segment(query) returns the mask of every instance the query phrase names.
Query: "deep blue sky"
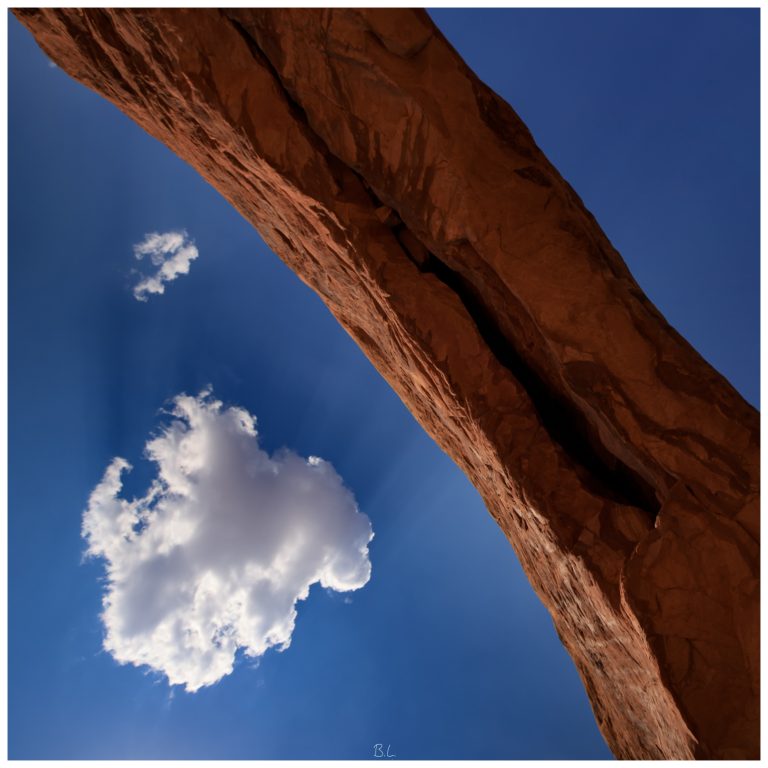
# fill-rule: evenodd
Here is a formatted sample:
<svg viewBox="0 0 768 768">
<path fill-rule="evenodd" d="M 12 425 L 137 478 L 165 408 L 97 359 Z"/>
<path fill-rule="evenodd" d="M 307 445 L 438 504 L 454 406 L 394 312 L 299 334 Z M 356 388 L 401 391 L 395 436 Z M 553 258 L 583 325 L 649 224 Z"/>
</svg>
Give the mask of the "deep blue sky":
<svg viewBox="0 0 768 768">
<path fill-rule="evenodd" d="M 576 673 L 505 539 L 460 471 L 436 448 L 317 298 L 266 248 L 252 228 L 175 156 L 108 104 L 52 67 L 13 17 L 9 23 L 9 480 L 9 746 L 11 758 L 367 758 L 381 741 L 403 758 L 609 758 Z M 679 330 L 755 405 L 759 392 L 758 11 L 440 11 L 432 16 L 475 71 L 516 108 L 541 146 L 594 213 L 650 297 Z M 141 491 L 150 469 L 140 454 L 164 401 L 182 391 L 194 393 L 210 382 L 217 397 L 256 413 L 263 444 L 271 450 L 284 446 L 331 460 L 374 525 L 372 581 L 348 603 L 316 588 L 302 605 L 290 650 L 265 655 L 257 669 L 242 662 L 230 677 L 193 695 L 170 689 L 156 677 L 114 662 L 101 648 L 99 563 L 81 561 L 80 517 L 90 491 L 113 456 L 121 454 L 137 466 L 128 492 Z M 143 305 L 131 296 L 131 247 L 148 231 L 187 228 L 201 252 L 190 272 Z"/>
</svg>

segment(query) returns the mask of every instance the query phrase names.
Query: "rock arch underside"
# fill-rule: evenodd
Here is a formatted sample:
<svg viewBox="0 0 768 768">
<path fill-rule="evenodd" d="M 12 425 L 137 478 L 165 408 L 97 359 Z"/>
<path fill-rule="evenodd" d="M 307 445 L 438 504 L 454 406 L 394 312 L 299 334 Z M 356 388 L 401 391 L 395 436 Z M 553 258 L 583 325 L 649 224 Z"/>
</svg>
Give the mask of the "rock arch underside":
<svg viewBox="0 0 768 768">
<path fill-rule="evenodd" d="M 759 754 L 759 418 L 757 412 L 674 330 L 644 294 L 589 211 L 544 155 L 512 108 L 478 79 L 422 10 L 26 9 L 14 11 L 55 64 L 106 98 L 190 164 L 256 227 L 270 247 L 318 294 L 432 437 L 468 475 L 510 541 L 581 675 L 600 728 L 615 755 L 624 758 L 756 758 Z"/>
</svg>

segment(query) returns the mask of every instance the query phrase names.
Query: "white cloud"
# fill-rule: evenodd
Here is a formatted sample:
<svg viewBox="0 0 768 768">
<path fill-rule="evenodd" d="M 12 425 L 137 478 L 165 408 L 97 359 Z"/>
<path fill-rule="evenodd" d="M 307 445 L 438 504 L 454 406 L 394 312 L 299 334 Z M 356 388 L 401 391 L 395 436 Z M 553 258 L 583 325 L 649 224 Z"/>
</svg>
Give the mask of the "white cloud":
<svg viewBox="0 0 768 768">
<path fill-rule="evenodd" d="M 139 260 L 149 257 L 151 264 L 157 268 L 154 274 L 143 277 L 133 290 L 134 297 L 140 301 L 146 301 L 149 294 L 163 294 L 165 290 L 165 283 L 171 282 L 179 276 L 189 272 L 191 262 L 199 256 L 198 250 L 185 231 L 173 231 L 164 233 L 150 233 L 145 236 L 144 240 L 133 247 L 135 257 Z"/>
<path fill-rule="evenodd" d="M 157 474 L 143 498 L 128 500 L 121 497 L 123 473 L 132 469 L 125 459 L 115 457 L 91 495 L 81 524 L 89 555 L 105 558 L 107 577 L 102 618 L 106 630 L 104 646 L 118 662 L 148 666 L 166 675 L 171 684 L 184 684 L 189 692 L 214 683 L 232 671 L 237 648 L 243 648 L 247 656 L 258 657 L 271 647 L 288 648 L 294 628 L 297 601 L 305 599 L 312 583 L 341 592 L 362 588 L 370 579 L 369 543 L 373 536 L 370 519 L 358 511 L 354 498 L 330 463 L 313 456 L 306 460 L 287 450 L 270 456 L 259 446 L 254 417 L 241 407 L 225 407 L 205 391 L 197 397 L 181 395 L 173 400 L 172 420 L 145 445 L 146 456 L 157 464 Z"/>
</svg>

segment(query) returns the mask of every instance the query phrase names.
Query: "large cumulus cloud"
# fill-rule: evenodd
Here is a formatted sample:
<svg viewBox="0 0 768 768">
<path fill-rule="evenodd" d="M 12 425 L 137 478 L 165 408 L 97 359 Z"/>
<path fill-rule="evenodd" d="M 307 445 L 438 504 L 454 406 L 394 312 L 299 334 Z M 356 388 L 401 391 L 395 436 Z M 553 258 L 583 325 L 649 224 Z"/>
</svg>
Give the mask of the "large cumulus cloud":
<svg viewBox="0 0 768 768">
<path fill-rule="evenodd" d="M 81 524 L 89 555 L 104 558 L 107 574 L 104 602 L 105 647 L 118 662 L 145 665 L 166 675 L 171 684 L 184 684 L 189 692 L 214 683 L 232 671 L 237 648 L 254 658 L 274 646 L 281 650 L 289 646 L 296 619 L 296 602 L 306 598 L 311 584 L 343 592 L 362 588 L 371 576 L 368 545 L 373 536 L 370 520 L 358 510 L 353 496 L 329 463 L 313 456 L 305 460 L 289 450 L 270 456 L 259 447 L 254 417 L 241 407 L 226 407 L 206 392 L 196 397 L 180 395 L 173 401 L 171 422 L 146 444 L 146 456 L 156 464 L 157 474 L 144 497 L 130 500 L 121 497 L 123 473 L 132 469 L 125 459 L 115 457 L 91 495 Z"/>
</svg>

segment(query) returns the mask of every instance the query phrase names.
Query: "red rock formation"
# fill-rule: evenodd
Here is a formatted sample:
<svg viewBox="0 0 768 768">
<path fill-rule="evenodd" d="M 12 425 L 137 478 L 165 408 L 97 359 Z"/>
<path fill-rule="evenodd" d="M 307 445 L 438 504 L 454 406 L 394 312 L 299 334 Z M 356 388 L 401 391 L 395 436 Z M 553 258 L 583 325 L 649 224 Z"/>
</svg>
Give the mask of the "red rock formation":
<svg viewBox="0 0 768 768">
<path fill-rule="evenodd" d="M 421 10 L 16 10 L 48 55 L 65 71 L 103 95 L 197 169 L 255 225 L 272 248 L 321 297 L 428 431 L 467 473 L 510 540 L 581 674 L 602 731 L 617 756 L 629 758 L 755 758 L 759 751 L 758 415 L 669 325 L 642 292 L 590 213 L 541 152 L 512 108 L 478 80 Z"/>
</svg>

